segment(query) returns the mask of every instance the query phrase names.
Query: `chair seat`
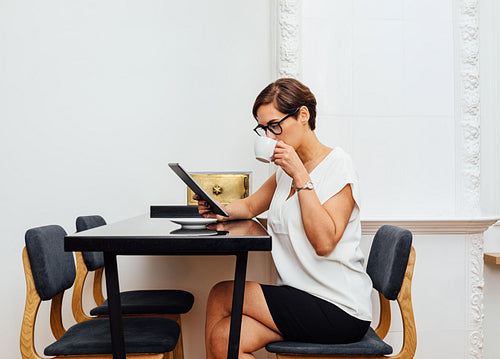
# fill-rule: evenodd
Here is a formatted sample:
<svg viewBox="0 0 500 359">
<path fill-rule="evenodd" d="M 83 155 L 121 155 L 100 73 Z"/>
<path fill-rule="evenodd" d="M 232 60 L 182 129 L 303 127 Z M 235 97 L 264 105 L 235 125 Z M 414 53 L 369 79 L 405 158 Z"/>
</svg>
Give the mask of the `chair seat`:
<svg viewBox="0 0 500 359">
<path fill-rule="evenodd" d="M 176 345 L 179 335 L 180 329 L 177 323 L 172 320 L 166 318 L 146 317 L 135 317 L 131 318 L 123 318 L 123 322 L 125 346 L 126 353 L 162 353 L 172 351 Z M 69 328 L 63 336 L 44 350 L 44 355 L 79 355 L 102 354 L 112 354 L 112 349 L 109 322 L 109 318 L 100 318 L 98 319 L 93 319 L 79 323 Z"/>
<path fill-rule="evenodd" d="M 346 344 L 321 344 L 297 342 L 282 341 L 270 343 L 266 347 L 267 351 L 274 353 L 301 354 L 332 355 L 384 355 L 391 354 L 393 350 L 391 346 L 382 341 L 372 328 L 369 328 L 362 340 L 358 342 Z"/>
<path fill-rule="evenodd" d="M 192 307 L 194 301 L 194 297 L 190 292 L 179 290 L 139 290 L 135 291 L 128 291 L 120 293 L 120 297 L 122 314 L 180 314 L 187 313 Z M 94 308 L 90 312 L 91 315 L 109 315 L 108 300 L 98 307 Z"/>
</svg>

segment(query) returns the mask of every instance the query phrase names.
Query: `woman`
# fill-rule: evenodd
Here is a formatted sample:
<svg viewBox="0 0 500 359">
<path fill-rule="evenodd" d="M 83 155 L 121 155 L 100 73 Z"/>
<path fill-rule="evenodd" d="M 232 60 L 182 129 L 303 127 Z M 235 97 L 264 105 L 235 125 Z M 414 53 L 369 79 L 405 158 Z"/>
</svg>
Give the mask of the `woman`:
<svg viewBox="0 0 500 359">
<path fill-rule="evenodd" d="M 205 201 L 199 200 L 199 212 L 205 217 L 215 217 L 221 221 L 253 218 L 268 209 L 268 230 L 273 239 L 272 254 L 278 276 L 278 286 L 263 285 L 246 281 L 239 358 L 255 358 L 251 353 L 274 341 L 285 340 L 325 343 L 346 343 L 360 340 L 368 329 L 371 319 L 371 281 L 363 268 L 363 255 L 359 247 L 361 232 L 358 202 L 359 195 L 358 180 L 350 157 L 340 147 L 330 148 L 321 143 L 315 134 L 316 99 L 309 89 L 297 80 L 284 78 L 268 85 L 256 98 L 253 108 L 253 114 L 258 123 L 255 131 L 278 141 L 271 159 L 279 168 L 251 197 L 229 203 L 225 208 L 228 218 L 215 215 Z M 225 358 L 227 354 L 233 283 L 227 280 L 212 287 L 207 304 L 206 333 L 207 359 Z"/>
</svg>

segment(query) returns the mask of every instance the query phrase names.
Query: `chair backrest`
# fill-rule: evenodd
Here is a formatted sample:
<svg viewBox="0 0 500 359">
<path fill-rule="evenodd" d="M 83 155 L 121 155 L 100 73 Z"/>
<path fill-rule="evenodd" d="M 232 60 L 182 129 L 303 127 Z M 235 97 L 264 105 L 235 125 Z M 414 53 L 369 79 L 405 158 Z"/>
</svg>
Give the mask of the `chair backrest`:
<svg viewBox="0 0 500 359">
<path fill-rule="evenodd" d="M 37 354 L 34 341 L 35 323 L 39 307 L 42 300 L 51 300 L 50 319 L 50 326 L 54 336 L 57 340 L 66 332 L 62 322 L 62 303 L 64 291 L 72 286 L 75 276 L 75 266 L 72 252 L 64 252 L 64 238 L 66 233 L 62 227 L 54 225 L 29 229 L 25 235 L 26 246 L 23 250 L 23 260 L 26 282 L 26 301 L 21 331 L 20 346 L 22 358 L 27 359 L 43 359 Z"/>
<path fill-rule="evenodd" d="M 64 252 L 64 238 L 66 234 L 65 230 L 57 224 L 29 229 L 25 235 L 26 248 L 36 289 L 39 295 L 42 300 L 48 300 L 72 286 L 75 278 L 76 271 L 72 252 Z"/>
<path fill-rule="evenodd" d="M 76 219 L 76 224 L 77 232 L 79 232 L 98 227 L 106 225 L 104 218 L 98 215 L 93 215 L 89 216 L 81 216 Z M 82 252 L 83 259 L 88 270 L 93 271 L 104 267 L 104 258 L 102 252 Z"/>
<path fill-rule="evenodd" d="M 380 308 L 380 317 L 378 325 L 374 332 L 383 340 L 388 333 L 391 323 L 391 309 L 390 300 L 397 300 L 399 307 L 403 324 L 403 344 L 399 354 L 390 358 L 413 358 L 416 350 L 417 338 L 411 298 L 411 285 L 416 255 L 412 243 L 412 233 L 406 229 L 389 225 L 385 225 L 378 230 L 373 241 L 367 265 L 367 271 L 371 278 L 375 289 L 379 292 Z"/>
<path fill-rule="evenodd" d="M 388 225 L 384 225 L 377 231 L 372 244 L 367 265 L 367 272 L 370 276 L 372 280 L 374 288 L 384 295 L 388 300 L 394 300 L 398 297 L 404 278 L 412 245 L 412 234 L 409 230 L 395 226 Z"/>
</svg>

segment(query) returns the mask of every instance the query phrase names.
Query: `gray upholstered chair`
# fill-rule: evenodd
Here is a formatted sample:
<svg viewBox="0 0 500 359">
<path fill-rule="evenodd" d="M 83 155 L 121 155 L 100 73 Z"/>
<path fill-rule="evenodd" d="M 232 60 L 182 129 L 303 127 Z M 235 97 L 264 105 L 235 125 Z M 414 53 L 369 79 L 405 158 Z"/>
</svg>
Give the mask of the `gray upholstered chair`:
<svg viewBox="0 0 500 359">
<path fill-rule="evenodd" d="M 112 348 L 110 337 L 109 319 L 105 318 L 89 320 L 72 326 L 66 331 L 62 323 L 62 302 L 64 291 L 73 285 L 76 271 L 72 252 L 64 252 L 64 239 L 66 232 L 59 226 L 54 225 L 30 229 L 26 233 L 25 238 L 26 246 L 23 251 L 23 259 L 27 288 L 26 303 L 22 325 L 20 343 L 21 354 L 23 359 L 42 359 L 35 350 L 34 335 L 35 323 L 39 306 L 42 300 L 51 300 L 50 321 L 51 329 L 56 341 L 44 349 L 44 354 L 61 358 L 70 358 L 74 355 L 78 358 L 111 358 Z M 139 317 L 135 318 L 123 318 L 125 348 L 127 355 L 132 354 L 135 359 L 141 358 L 158 359 L 171 359 L 171 352 L 176 345 L 180 330 L 176 322 L 166 318 Z"/>
<path fill-rule="evenodd" d="M 122 316 L 159 316 L 168 318 L 176 321 L 181 328 L 181 315 L 189 312 L 192 307 L 194 300 L 194 296 L 189 292 L 182 290 L 135 290 L 120 293 Z M 89 311 L 92 316 L 108 316 L 109 312 L 108 303 L 103 296 L 102 283 L 104 264 L 104 257 L 102 253 L 98 252 L 76 252 L 77 271 L 72 301 L 73 316 L 78 323 L 93 318 L 84 313 L 82 302 L 83 289 L 86 277 L 89 271 L 94 271 L 93 294 L 97 306 Z M 83 231 L 101 226 L 106 225 L 104 218 L 98 215 L 82 216 L 77 218 L 76 223 L 77 232 Z M 183 359 L 182 330 L 177 345 L 173 352 L 174 359 Z"/>
<path fill-rule="evenodd" d="M 386 225 L 380 228 L 375 235 L 371 248 L 367 265 L 367 271 L 371 278 L 375 289 L 379 292 L 380 306 L 380 320 L 378 326 L 375 330 L 370 328 L 362 340 L 358 342 L 349 344 L 317 344 L 283 341 L 268 344 L 266 348 L 269 352 L 276 353 L 277 359 L 294 358 L 310 359 L 363 358 L 385 358 L 393 352 L 392 348 L 382 340 L 388 333 L 391 321 L 390 300 L 397 300 L 401 312 L 403 323 L 403 346 L 400 352 L 391 358 L 406 359 L 413 358 L 416 350 L 416 331 L 411 300 L 411 283 L 415 259 L 415 251 L 412 245 L 412 235 L 410 231 L 399 227 Z"/>
</svg>

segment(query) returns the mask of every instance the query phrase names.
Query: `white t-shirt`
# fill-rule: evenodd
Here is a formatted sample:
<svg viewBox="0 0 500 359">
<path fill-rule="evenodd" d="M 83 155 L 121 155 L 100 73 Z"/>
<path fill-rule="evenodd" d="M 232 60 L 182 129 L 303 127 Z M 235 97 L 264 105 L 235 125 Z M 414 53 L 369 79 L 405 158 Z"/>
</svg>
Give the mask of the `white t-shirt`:
<svg viewBox="0 0 500 359">
<path fill-rule="evenodd" d="M 333 251 L 326 257 L 318 256 L 307 238 L 302 221 L 300 205 L 297 192 L 287 200 L 291 190 L 292 179 L 279 166 L 276 175 L 277 186 L 268 213 L 268 230 L 273 239 L 272 254 L 278 275 L 278 285 L 287 285 L 302 290 L 332 303 L 351 315 L 362 320 L 371 321 L 371 299 L 372 283 L 363 266 L 364 256 L 359 247 L 361 236 L 358 177 L 350 156 L 339 147 L 335 147 L 327 156 L 310 174 L 317 195 L 322 205 L 349 183 L 356 203 L 343 235 Z"/>
</svg>

